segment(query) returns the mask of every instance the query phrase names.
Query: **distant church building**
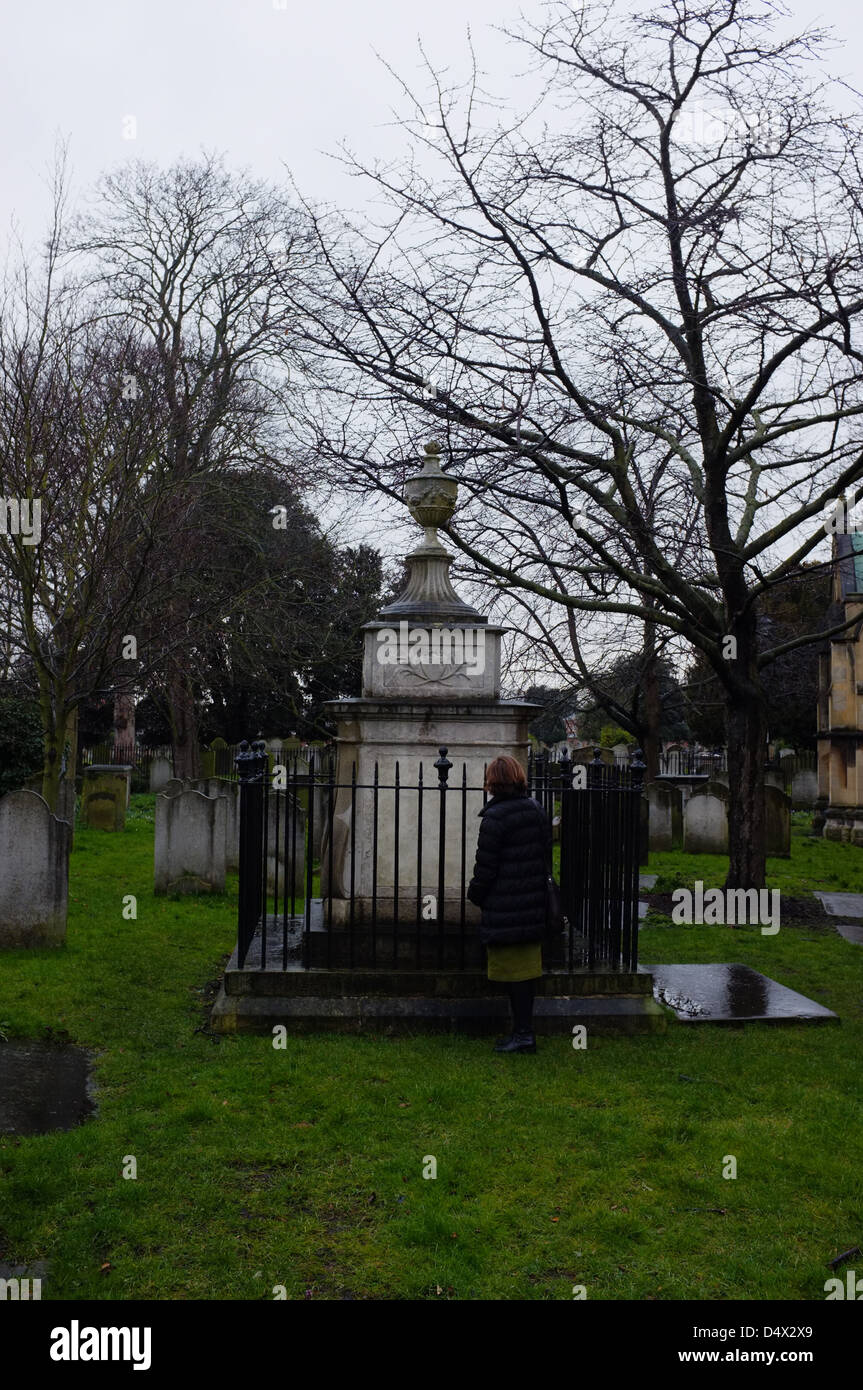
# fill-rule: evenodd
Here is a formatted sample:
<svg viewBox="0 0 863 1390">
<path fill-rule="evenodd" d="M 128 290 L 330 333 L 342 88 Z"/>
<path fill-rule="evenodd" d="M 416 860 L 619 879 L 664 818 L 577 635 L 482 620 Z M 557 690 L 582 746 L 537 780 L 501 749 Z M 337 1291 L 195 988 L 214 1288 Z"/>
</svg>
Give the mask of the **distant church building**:
<svg viewBox="0 0 863 1390">
<path fill-rule="evenodd" d="M 832 601 L 829 617 L 832 625 L 849 618 L 857 620 L 844 631 L 825 642 L 819 661 L 818 738 L 818 810 L 815 823 L 822 825 L 825 838 L 850 841 L 863 847 L 863 531 L 834 535 L 834 556 L 839 560 L 834 570 Z"/>
</svg>

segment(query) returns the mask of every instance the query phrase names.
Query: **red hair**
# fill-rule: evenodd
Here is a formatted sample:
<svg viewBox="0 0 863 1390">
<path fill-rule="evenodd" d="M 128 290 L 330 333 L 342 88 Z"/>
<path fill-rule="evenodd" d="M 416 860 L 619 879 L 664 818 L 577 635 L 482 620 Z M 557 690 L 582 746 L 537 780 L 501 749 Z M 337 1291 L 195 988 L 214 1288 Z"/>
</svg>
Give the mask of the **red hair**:
<svg viewBox="0 0 863 1390">
<path fill-rule="evenodd" d="M 520 763 L 511 755 L 504 755 L 496 758 L 490 763 L 486 771 L 485 782 L 486 789 L 493 795 L 508 795 L 525 793 L 527 789 L 526 775 Z"/>
</svg>

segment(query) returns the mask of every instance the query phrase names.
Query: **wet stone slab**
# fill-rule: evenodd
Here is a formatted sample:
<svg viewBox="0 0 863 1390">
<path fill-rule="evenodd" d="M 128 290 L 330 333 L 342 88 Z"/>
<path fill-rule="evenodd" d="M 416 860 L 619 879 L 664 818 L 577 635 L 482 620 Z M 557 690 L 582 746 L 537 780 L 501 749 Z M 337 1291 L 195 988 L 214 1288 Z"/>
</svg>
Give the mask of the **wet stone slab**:
<svg viewBox="0 0 863 1390">
<path fill-rule="evenodd" d="M 38 1042 L 0 1042 L 0 1133 L 27 1135 L 74 1128 L 95 1113 L 90 1081 L 90 1053 L 79 1047 Z"/>
<path fill-rule="evenodd" d="M 782 1023 L 797 1022 L 838 1022 L 838 1016 L 825 1007 L 740 963 L 718 964 L 669 964 L 647 965 L 654 978 L 654 995 L 657 1001 L 673 1009 L 680 1021 L 690 1022 L 737 1023 L 755 1021 Z"/>
<path fill-rule="evenodd" d="M 814 896 L 820 900 L 827 913 L 833 916 L 845 918 L 856 918 L 863 919 L 863 893 L 831 892 L 816 891 Z"/>
<path fill-rule="evenodd" d="M 846 940 L 855 944 L 863 944 L 863 923 L 859 922 L 855 923 L 849 923 L 837 922 L 834 929 Z"/>
</svg>

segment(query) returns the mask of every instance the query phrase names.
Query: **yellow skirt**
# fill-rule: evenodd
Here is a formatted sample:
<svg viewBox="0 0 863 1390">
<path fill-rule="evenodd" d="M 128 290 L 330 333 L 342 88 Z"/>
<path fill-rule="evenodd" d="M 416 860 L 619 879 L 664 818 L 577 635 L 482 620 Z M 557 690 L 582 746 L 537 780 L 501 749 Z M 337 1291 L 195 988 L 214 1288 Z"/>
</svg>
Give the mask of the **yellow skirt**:
<svg viewBox="0 0 863 1390">
<path fill-rule="evenodd" d="M 487 946 L 488 966 L 488 980 L 498 982 L 519 982 L 541 977 L 542 973 L 542 964 L 541 941 L 504 946 Z"/>
</svg>

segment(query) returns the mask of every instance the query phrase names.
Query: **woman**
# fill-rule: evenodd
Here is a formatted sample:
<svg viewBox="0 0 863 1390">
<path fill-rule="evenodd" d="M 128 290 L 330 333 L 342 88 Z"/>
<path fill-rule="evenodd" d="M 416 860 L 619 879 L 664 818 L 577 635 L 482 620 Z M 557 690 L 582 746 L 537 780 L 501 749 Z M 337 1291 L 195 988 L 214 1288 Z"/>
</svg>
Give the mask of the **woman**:
<svg viewBox="0 0 863 1390">
<path fill-rule="evenodd" d="M 492 797 L 482 811 L 473 877 L 467 891 L 469 900 L 482 908 L 480 938 L 487 947 L 489 980 L 507 983 L 513 1017 L 513 1035 L 496 1043 L 495 1052 L 536 1052 L 533 1028 L 533 1005 L 536 981 L 542 974 L 541 944 L 546 922 L 547 878 L 551 871 L 551 827 L 542 806 L 528 796 L 525 772 L 514 757 L 502 756 L 494 759 L 487 769 L 485 787 Z"/>
</svg>

